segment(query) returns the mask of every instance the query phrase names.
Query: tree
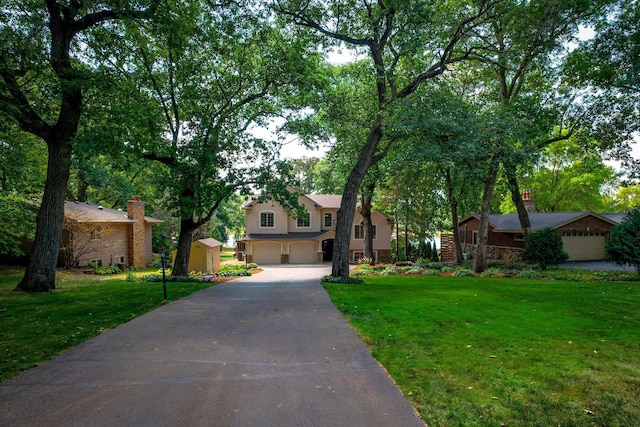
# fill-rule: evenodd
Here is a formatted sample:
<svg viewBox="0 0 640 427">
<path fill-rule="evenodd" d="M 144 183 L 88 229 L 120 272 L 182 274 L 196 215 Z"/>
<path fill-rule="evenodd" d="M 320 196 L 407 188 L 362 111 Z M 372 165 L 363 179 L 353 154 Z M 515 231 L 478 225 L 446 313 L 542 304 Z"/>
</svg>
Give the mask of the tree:
<svg viewBox="0 0 640 427">
<path fill-rule="evenodd" d="M 563 249 L 562 239 L 559 233 L 551 228 L 547 227 L 531 234 L 524 249 L 523 258 L 526 262 L 533 263 L 537 263 L 540 269 L 544 270 L 550 265 L 554 265 L 563 263 L 568 259 L 568 255 Z"/>
<path fill-rule="evenodd" d="M 136 147 L 145 159 L 161 163 L 167 167 L 169 178 L 166 182 L 168 208 L 180 219 L 180 229 L 172 275 L 186 276 L 191 245 L 195 233 L 212 219 L 222 204 L 237 193 L 248 194 L 257 188 L 264 189 L 273 197 L 282 199 L 290 207 L 294 196 L 286 190 L 282 177 L 290 172 L 291 165 L 275 160 L 279 142 L 263 140 L 250 132 L 251 128 L 266 124 L 270 118 L 292 115 L 321 80 L 319 69 L 319 55 L 308 51 L 305 39 L 296 38 L 237 4 L 222 5 L 203 5 L 185 1 L 167 5 L 163 20 L 154 28 L 131 27 L 128 34 L 131 50 L 131 60 L 127 67 L 133 67 L 142 93 L 150 94 L 163 120 L 163 131 Z"/>
<path fill-rule="evenodd" d="M 611 231 L 609 241 L 605 246 L 607 260 L 612 261 L 618 265 L 629 265 L 634 266 L 639 276 L 640 274 L 640 208 L 636 208 L 627 213 L 627 214 L 619 225 L 613 227 Z"/>
<path fill-rule="evenodd" d="M 531 174 L 521 179 L 522 184 L 530 191 L 535 201 L 536 210 L 541 212 L 590 210 L 597 212 L 604 211 L 607 201 L 607 192 L 614 188 L 617 181 L 617 174 L 612 167 L 605 165 L 600 155 L 594 150 L 585 150 L 574 138 L 555 142 L 544 149 L 540 163 Z M 513 206 L 510 200 L 502 202 L 503 212 L 510 212 Z"/>
<path fill-rule="evenodd" d="M 383 125 L 389 107 L 394 101 L 408 97 L 424 82 L 444 73 L 449 66 L 469 58 L 482 41 L 475 31 L 483 20 L 493 12 L 493 6 L 500 1 L 460 2 L 452 3 L 444 1 L 427 3 L 420 1 L 391 1 L 365 2 L 361 5 L 354 1 L 306 2 L 302 5 L 295 1 L 277 1 L 274 5 L 275 10 L 294 24 L 305 27 L 335 43 L 342 43 L 368 54 L 371 62 L 370 70 L 375 80 L 375 110 L 371 111 L 373 117 L 370 129 L 345 184 L 341 206 L 338 210 L 332 275 L 346 277 L 349 273 L 348 258 L 351 226 L 360 185 L 371 165 L 378 159 L 383 157 L 392 141 L 384 136 Z"/>
<path fill-rule="evenodd" d="M 2 8 L 3 19 L 0 28 L 0 37 L 3 41 L 0 52 L 0 114 L 7 120 L 18 125 L 22 131 L 35 135 L 46 143 L 48 153 L 47 176 L 36 224 L 35 238 L 29 264 L 17 289 L 30 292 L 46 291 L 55 288 L 55 272 L 62 232 L 64 203 L 74 139 L 77 133 L 83 106 L 83 91 L 89 83 L 90 63 L 84 60 L 91 56 L 90 43 L 84 45 L 93 29 L 104 24 L 124 20 L 147 20 L 154 16 L 158 1 L 128 3 L 124 2 L 87 2 L 47 0 L 43 2 L 27 1 L 6 1 Z M 100 60 L 99 54 L 92 59 Z"/>
</svg>

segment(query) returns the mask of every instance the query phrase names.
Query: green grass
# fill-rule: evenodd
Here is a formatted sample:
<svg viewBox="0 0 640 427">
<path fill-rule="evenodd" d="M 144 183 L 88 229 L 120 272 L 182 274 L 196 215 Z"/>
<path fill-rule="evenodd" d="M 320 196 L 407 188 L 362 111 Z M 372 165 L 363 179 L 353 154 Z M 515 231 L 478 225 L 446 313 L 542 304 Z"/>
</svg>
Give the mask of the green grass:
<svg viewBox="0 0 640 427">
<path fill-rule="evenodd" d="M 221 253 L 220 257 L 222 261 L 226 260 L 227 261 L 234 259 L 235 252 L 235 248 L 231 247 L 223 246 L 221 250 Z"/>
<path fill-rule="evenodd" d="M 38 365 L 60 353 L 105 331 L 158 307 L 164 303 L 162 285 L 158 283 L 136 282 L 126 282 L 124 274 L 112 276 L 80 276 L 62 273 L 58 274 L 56 290 L 48 293 L 30 294 L 12 291 L 23 275 L 23 269 L 0 267 L 0 381 L 4 381 L 31 367 Z M 167 284 L 168 300 L 176 300 L 213 284 L 211 283 L 188 283 L 172 282 Z"/>
<path fill-rule="evenodd" d="M 640 412 L 640 284 L 615 282 L 584 283 L 567 281 L 441 277 L 367 277 L 363 285 L 324 284 L 334 302 L 372 350 L 372 354 L 383 364 L 429 426 L 490 426 L 511 425 L 546 426 L 623 426 L 638 425 Z"/>
</svg>

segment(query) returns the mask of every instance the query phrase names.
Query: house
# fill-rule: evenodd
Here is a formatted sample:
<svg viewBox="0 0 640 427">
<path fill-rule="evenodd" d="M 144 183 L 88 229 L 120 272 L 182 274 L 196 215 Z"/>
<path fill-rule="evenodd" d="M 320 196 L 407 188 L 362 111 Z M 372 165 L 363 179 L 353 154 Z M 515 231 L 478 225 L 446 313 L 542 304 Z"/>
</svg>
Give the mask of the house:
<svg viewBox="0 0 640 427">
<path fill-rule="evenodd" d="M 584 212 L 529 212 L 529 217 L 533 232 L 540 230 L 547 227 L 554 229 L 561 235 L 564 249 L 569 256 L 569 261 L 598 260 L 605 259 L 605 244 L 608 240 L 611 228 L 621 222 L 625 214 L 599 214 L 586 211 Z M 524 237 L 522 228 L 517 214 L 489 215 L 489 226 L 487 246 L 487 257 L 491 259 L 515 259 L 522 253 L 524 246 Z M 459 234 L 463 249 L 463 253 L 472 255 L 478 240 L 478 233 L 480 218 L 480 214 L 474 214 L 466 217 L 459 222 Z M 441 244 L 443 261 L 455 261 L 455 248 L 452 234 L 442 236 Z"/>
<path fill-rule="evenodd" d="M 74 266 L 84 266 L 90 264 L 98 266 L 117 265 L 124 267 L 129 266 L 144 268 L 152 263 L 152 225 L 164 221 L 144 216 L 144 204 L 139 197 L 133 197 L 127 204 L 127 213 L 121 210 L 111 209 L 85 202 L 65 202 L 64 211 L 64 221 L 61 251 L 60 255 L 64 264 Z"/>
<path fill-rule="evenodd" d="M 195 240 L 191 245 L 188 269 L 189 271 L 202 272 L 210 272 L 219 271 L 221 263 L 220 259 L 222 243 L 212 238 Z M 174 262 L 177 252 L 175 249 L 172 253 Z"/>
<path fill-rule="evenodd" d="M 300 218 L 294 218 L 289 211 L 273 200 L 260 201 L 256 199 L 249 200 L 244 206 L 246 221 L 246 237 L 238 243 L 237 251 L 240 259 L 246 252 L 247 261 L 262 264 L 313 264 L 332 261 L 335 232 L 336 215 L 341 203 L 342 195 L 316 195 L 299 195 L 298 203 L 303 206 L 308 215 Z M 372 214 L 374 259 L 379 262 L 391 262 L 391 246 L 392 220 L 381 212 L 375 210 Z M 356 212 L 351 230 L 350 251 L 350 261 L 354 262 L 363 256 L 364 233 L 361 214 Z"/>
</svg>

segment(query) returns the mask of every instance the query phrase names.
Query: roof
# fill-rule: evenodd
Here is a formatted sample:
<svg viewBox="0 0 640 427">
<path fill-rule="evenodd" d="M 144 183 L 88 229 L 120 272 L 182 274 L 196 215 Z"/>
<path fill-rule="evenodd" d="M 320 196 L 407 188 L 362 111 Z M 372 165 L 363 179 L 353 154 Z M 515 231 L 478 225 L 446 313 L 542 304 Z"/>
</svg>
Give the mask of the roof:
<svg viewBox="0 0 640 427">
<path fill-rule="evenodd" d="M 64 209 L 64 216 L 69 219 L 79 222 L 88 223 L 135 223 L 136 221 L 128 216 L 126 212 L 122 210 L 112 209 L 86 202 L 65 202 Z M 152 223 L 162 223 L 162 220 L 145 216 L 145 222 Z"/>
<path fill-rule="evenodd" d="M 301 197 L 306 197 L 310 200 L 317 205 L 318 208 L 333 208 L 337 209 L 341 207 L 342 195 L 327 195 L 309 194 L 301 195 Z M 257 196 L 251 198 L 244 203 L 243 208 L 251 208 L 253 202 L 255 202 L 258 197 Z"/>
<path fill-rule="evenodd" d="M 537 231 L 547 227 L 553 228 L 557 228 L 587 216 L 594 216 L 612 224 L 618 224 L 625 214 L 607 214 L 599 215 L 589 211 L 581 212 L 533 212 L 529 213 L 529 218 L 531 225 L 532 231 Z M 493 214 L 489 216 L 489 222 L 496 232 L 521 232 L 522 228 L 517 214 Z M 462 223 L 469 219 L 473 218 L 480 219 L 480 214 L 475 214 L 467 217 L 459 222 Z"/>
<path fill-rule="evenodd" d="M 208 238 L 204 239 L 200 239 L 196 241 L 199 242 L 205 245 L 206 246 L 213 248 L 214 247 L 222 246 L 223 244 L 215 239 L 211 238 Z"/>
<path fill-rule="evenodd" d="M 261 233 L 253 233 L 247 234 L 243 240 L 279 240 L 302 239 L 315 239 L 320 237 L 328 233 L 334 232 L 331 230 L 324 230 L 326 231 L 312 232 L 296 232 L 275 234 Z"/>
<path fill-rule="evenodd" d="M 308 198 L 321 208 L 340 208 L 342 199 L 342 195 L 324 195 L 310 194 L 305 196 Z"/>
</svg>

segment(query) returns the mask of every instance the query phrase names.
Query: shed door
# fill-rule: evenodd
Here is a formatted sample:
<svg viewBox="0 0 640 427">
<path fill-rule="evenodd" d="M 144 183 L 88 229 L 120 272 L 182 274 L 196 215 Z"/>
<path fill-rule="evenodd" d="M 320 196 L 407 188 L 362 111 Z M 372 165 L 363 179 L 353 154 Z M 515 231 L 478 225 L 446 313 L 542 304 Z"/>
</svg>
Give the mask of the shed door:
<svg viewBox="0 0 640 427">
<path fill-rule="evenodd" d="M 279 243 L 271 242 L 257 242 L 252 244 L 252 262 L 263 265 L 268 264 L 281 264 L 281 246 Z"/>
<path fill-rule="evenodd" d="M 294 264 L 313 264 L 317 263 L 317 242 L 296 242 L 290 244 L 289 249 L 289 263 Z"/>
<path fill-rule="evenodd" d="M 565 250 L 569 256 L 569 261 L 603 260 L 606 258 L 605 253 L 605 248 L 606 236 L 602 233 L 569 233 L 562 236 L 563 245 Z"/>
</svg>

